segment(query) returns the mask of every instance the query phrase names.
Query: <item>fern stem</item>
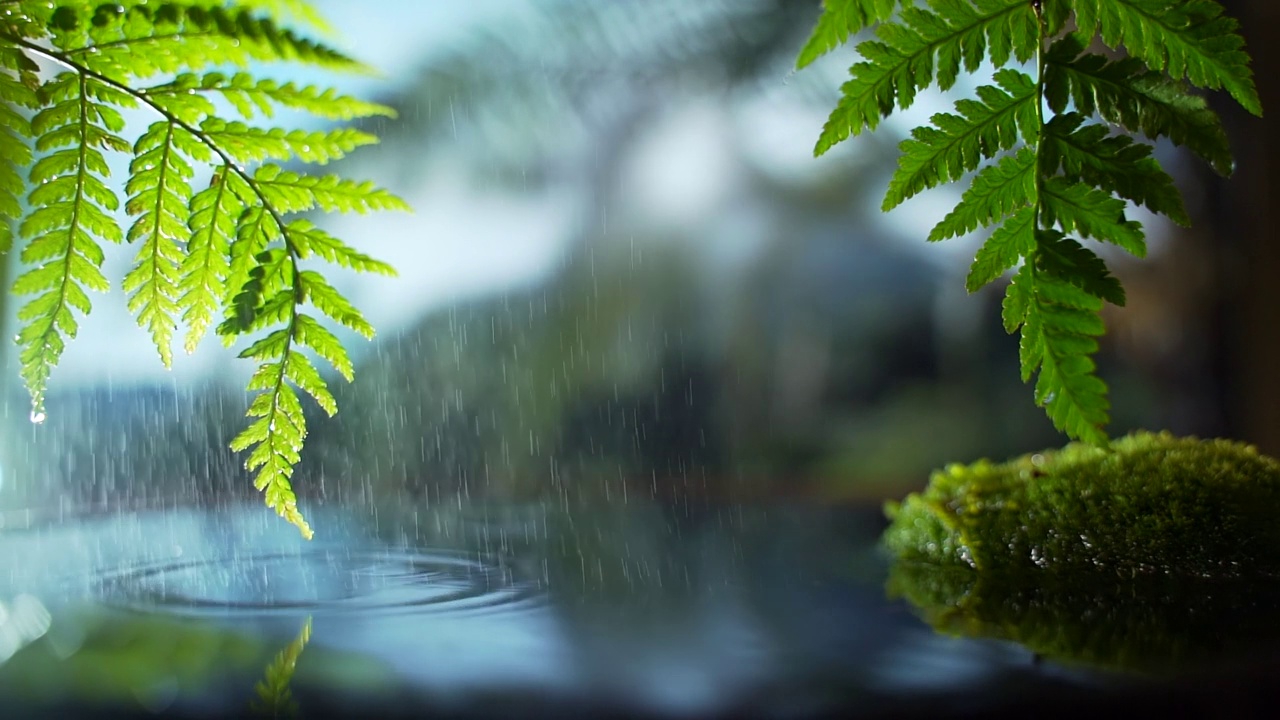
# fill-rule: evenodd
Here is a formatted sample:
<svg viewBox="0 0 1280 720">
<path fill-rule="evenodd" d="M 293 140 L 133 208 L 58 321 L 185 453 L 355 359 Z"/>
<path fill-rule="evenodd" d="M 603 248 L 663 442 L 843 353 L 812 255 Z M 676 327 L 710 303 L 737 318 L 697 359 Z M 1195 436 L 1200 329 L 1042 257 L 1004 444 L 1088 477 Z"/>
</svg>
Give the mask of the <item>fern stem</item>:
<svg viewBox="0 0 1280 720">
<path fill-rule="evenodd" d="M 1042 202 L 1044 177 L 1041 169 L 1044 129 L 1046 125 L 1044 115 L 1046 62 L 1045 58 L 1046 26 L 1042 7 L 1038 1 L 1033 4 L 1036 17 L 1038 37 L 1036 48 L 1036 60 L 1037 72 L 1035 96 L 1035 104 L 1036 118 L 1038 126 L 1034 151 L 1036 156 L 1035 165 L 1035 194 L 1034 229 L 1040 229 L 1043 206 Z M 1030 257 L 1025 260 L 1032 265 L 1031 271 L 1034 275 L 1034 258 Z"/>
</svg>

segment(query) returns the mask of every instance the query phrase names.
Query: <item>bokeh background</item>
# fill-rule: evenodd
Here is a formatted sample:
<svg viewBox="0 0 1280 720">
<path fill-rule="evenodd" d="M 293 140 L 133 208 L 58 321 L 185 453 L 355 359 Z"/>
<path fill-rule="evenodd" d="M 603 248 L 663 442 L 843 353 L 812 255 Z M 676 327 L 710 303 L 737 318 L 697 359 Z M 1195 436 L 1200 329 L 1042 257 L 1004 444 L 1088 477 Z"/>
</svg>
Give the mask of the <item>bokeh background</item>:
<svg viewBox="0 0 1280 720">
<path fill-rule="evenodd" d="M 1062 443 L 1017 376 L 1017 343 L 999 327 L 1000 283 L 970 297 L 961 282 L 981 235 L 929 246 L 926 232 L 960 197 L 957 189 L 932 190 L 887 215 L 877 209 L 902 137 L 982 79 L 921 98 L 914 109 L 814 160 L 811 149 L 854 55 L 848 46 L 799 73 L 792 62 L 819 13 L 817 0 L 574 0 L 453 2 L 316 0 L 337 31 L 331 41 L 382 70 L 378 77 L 338 77 L 281 69 L 278 77 L 334 85 L 394 105 L 401 117 L 368 125 L 385 140 L 343 162 L 340 172 L 376 180 L 411 201 L 414 214 L 316 220 L 400 270 L 395 280 L 331 274 L 380 331 L 371 344 L 347 335 L 358 365 L 356 382 L 336 388 L 341 412 L 330 421 L 317 412 L 295 485 L 304 501 L 362 505 L 444 504 L 475 497 L 520 501 L 550 498 L 571 505 L 644 498 L 670 502 L 789 498 L 877 501 L 923 485 L 930 470 L 951 461 L 1004 456 Z M 1108 308 L 1100 368 L 1113 393 L 1113 434 L 1141 428 L 1244 439 L 1280 454 L 1280 249 L 1274 241 L 1276 141 L 1267 124 L 1214 95 L 1239 160 L 1236 174 L 1225 180 L 1170 145 L 1157 150 L 1182 189 L 1195 226 L 1187 230 L 1144 215 L 1152 254 L 1144 262 L 1101 250 L 1129 292 L 1128 308 Z M 249 499 L 255 492 L 227 442 L 241 427 L 249 367 L 211 340 L 167 373 L 115 290 L 101 298 L 53 378 L 47 419 L 32 424 L 11 350 L 6 356 L 0 507 L 85 511 Z M 1275 3 L 1225 2 L 1243 24 L 1266 108 L 1279 108 Z M 132 254 L 126 249 L 108 259 L 117 278 Z"/>
</svg>

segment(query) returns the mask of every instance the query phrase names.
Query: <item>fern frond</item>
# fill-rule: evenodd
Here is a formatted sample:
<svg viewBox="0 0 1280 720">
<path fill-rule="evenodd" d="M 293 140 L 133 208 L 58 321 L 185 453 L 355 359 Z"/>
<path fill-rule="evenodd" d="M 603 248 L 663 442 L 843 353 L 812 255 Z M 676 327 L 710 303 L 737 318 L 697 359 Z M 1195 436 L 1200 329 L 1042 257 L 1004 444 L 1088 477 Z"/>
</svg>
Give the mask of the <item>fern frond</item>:
<svg viewBox="0 0 1280 720">
<path fill-rule="evenodd" d="M 136 142 L 126 192 L 130 195 L 125 211 L 138 217 L 125 236 L 129 242 L 142 241 L 133 268 L 124 278 L 123 289 L 128 295 L 127 308 L 136 315 L 140 326 L 148 330 L 166 369 L 172 366 L 172 338 L 180 308 L 178 301 L 179 266 L 185 256 L 179 244 L 186 236 L 192 190 L 188 181 L 195 172 L 186 155 L 198 160 L 207 160 L 210 152 L 184 129 L 169 121 L 154 123 Z"/>
<path fill-rule="evenodd" d="M 843 85 L 841 99 L 825 125 L 815 148 L 815 155 L 823 154 L 836 144 L 867 129 L 872 131 L 896 106 L 903 108 L 911 106 L 918 92 L 936 82 L 944 91 L 953 85 L 963 65 L 965 72 L 974 72 L 988 56 L 996 66 L 1004 65 L 1011 55 L 1024 62 L 1034 56 L 1039 46 L 1038 23 L 1033 3 L 1022 0 L 936 0 L 930 10 L 914 6 L 904 7 L 897 22 L 882 22 L 877 27 L 878 40 L 862 42 L 856 49 L 865 60 L 851 67 L 852 79 Z"/>
<path fill-rule="evenodd" d="M 1036 373 L 1035 397 L 1037 404 L 1043 407 L 1056 427 L 1071 436 L 1095 444 L 1104 445 L 1108 442 L 1103 429 L 1109 420 L 1109 403 L 1106 396 L 1106 386 L 1097 378 L 1091 357 L 1098 349 L 1096 338 L 1106 330 L 1099 315 L 1101 300 L 1053 274 L 1048 268 L 1029 261 L 1015 276 L 1008 288 L 1004 306 L 1004 323 L 1011 333 L 1021 328 L 1020 361 L 1024 382 Z"/>
<path fill-rule="evenodd" d="M 1036 201 L 1037 157 L 1035 150 L 1025 146 L 1014 155 L 1005 157 L 980 171 L 974 178 L 970 187 L 964 194 L 960 203 L 935 226 L 928 237 L 929 241 L 938 241 L 966 234 L 982 226 L 988 226 L 1018 208 L 1032 204 Z"/>
<path fill-rule="evenodd" d="M 321 279 L 315 280 L 304 273 L 293 273 L 299 284 L 282 292 L 283 300 L 275 303 L 282 308 L 280 315 L 285 324 L 252 343 L 238 356 L 260 362 L 259 368 L 248 384 L 248 390 L 260 392 L 250 404 L 247 415 L 256 419 L 232 441 L 232 447 L 239 452 L 252 448 L 245 467 L 256 472 L 255 486 L 265 493 L 267 504 L 300 529 L 309 540 L 313 533 L 298 509 L 290 480 L 307 433 L 306 420 L 295 389 L 305 392 L 330 416 L 337 412 L 336 402 L 326 383 L 309 359 L 299 351 L 304 344 L 334 364 L 345 377 L 351 378 L 352 367 L 338 340 L 310 317 L 296 310 L 304 294 L 309 294 L 317 307 L 323 309 L 332 302 L 340 303 L 351 316 L 359 318 L 359 313 Z M 273 302 L 267 301 L 258 317 L 272 314 L 264 308 Z"/>
<path fill-rule="evenodd" d="M 205 117 L 213 114 L 213 105 L 204 95 L 216 94 L 226 98 L 246 120 L 259 115 L 269 118 L 274 117 L 277 107 L 303 111 L 327 119 L 344 120 L 375 116 L 395 117 L 395 110 L 387 106 L 340 94 L 331 88 L 321 89 L 314 86 L 298 86 L 291 82 L 281 84 L 274 80 L 257 78 L 247 73 L 224 74 L 217 71 L 205 74 L 183 73 L 170 82 L 147 89 L 146 95 L 161 103 L 188 103 L 198 106 L 197 111 L 203 112 L 190 122 L 198 123 Z"/>
<path fill-rule="evenodd" d="M 238 452 L 251 450 L 245 467 L 255 473 L 254 486 L 264 493 L 266 504 L 282 517 L 299 528 L 305 538 L 313 538 L 313 531 L 297 507 L 297 500 L 290 481 L 307 433 L 305 417 L 296 393 L 290 385 L 289 358 L 294 356 L 287 343 L 279 352 L 275 361 L 262 363 L 248 384 L 250 391 L 261 391 L 252 401 L 246 415 L 254 420 L 231 441 L 231 448 Z"/>
<path fill-rule="evenodd" d="M 226 293 L 226 280 L 230 272 L 230 247 L 236 232 L 236 223 L 246 207 L 240 195 L 249 193 L 241 178 L 224 165 L 215 172 L 208 187 L 195 195 L 190 202 L 189 239 L 185 255 L 179 269 L 178 304 L 183 310 L 182 320 L 189 327 L 183 343 L 186 353 L 193 352 L 210 327 Z"/>
<path fill-rule="evenodd" d="M 1236 20 L 1223 15 L 1223 7 L 1213 0 L 1183 0 L 1175 3 L 1158 0 L 1074 0 L 1077 24 L 1080 32 L 1089 37 L 1100 31 L 1103 41 L 1112 48 L 1124 47 L 1132 57 L 1140 58 L 1154 71 L 1167 73 L 1176 79 L 1185 78 L 1197 86 L 1212 89 L 1226 89 L 1239 104 L 1255 115 L 1261 116 L 1261 106 Z"/>
<path fill-rule="evenodd" d="M 823 0 L 823 11 L 810 37 L 797 57 L 796 68 L 801 69 L 845 43 L 852 36 L 878 22 L 889 19 L 899 0 Z"/>
<path fill-rule="evenodd" d="M 374 331 L 358 310 L 317 273 L 299 268 L 300 260 L 316 257 L 356 271 L 394 274 L 390 267 L 291 214 L 315 209 L 350 212 L 408 208 L 401 199 L 367 182 L 302 176 L 263 161 L 327 163 L 377 139 L 357 129 L 308 130 L 258 127 L 221 117 L 227 103 L 248 120 L 285 109 L 338 120 L 394 114 L 390 108 L 315 86 L 276 82 L 233 70 L 272 61 L 297 61 L 330 69 L 363 71 L 365 67 L 337 51 L 281 28 L 273 18 L 299 14 L 313 23 L 319 19 L 303 0 L 124 0 L 116 4 L 83 0 L 0 0 L 0 253 L 14 244 L 7 220 L 21 216 L 22 260 L 28 267 L 14 283 L 15 293 L 35 296 L 20 311 L 21 372 L 33 397 L 33 416 L 41 414 L 48 377 L 78 325 L 77 316 L 91 310 L 87 290 L 107 290 L 100 240 L 137 244 L 136 264 L 122 279 L 128 306 L 151 336 L 165 366 L 171 365 L 173 339 L 179 320 L 188 326 L 183 346 L 190 353 L 220 315 L 217 331 L 228 344 L 254 337 L 241 356 L 260 363 L 248 387 L 255 395 L 247 414 L 254 420 L 233 442 L 237 450 L 250 450 L 247 464 L 269 505 L 311 537 L 289 482 L 307 431 L 297 391 L 308 394 L 330 415 L 337 410 L 332 392 L 306 352 L 326 360 L 350 381 L 353 364 L 334 334 L 300 310 L 305 304 L 368 337 Z M 125 208 L 132 220 L 126 235 L 112 215 L 121 202 L 107 182 L 110 151 L 130 155 Z M 131 143 L 122 138 L 127 110 L 141 107 L 160 116 Z M 68 70 L 42 81 L 35 57 Z M 193 178 L 205 167 L 213 173 L 208 185 L 194 193 Z M 148 88 L 139 81 L 165 76 Z M 20 107 L 36 110 L 29 122 Z M 17 169 L 29 165 L 29 177 L 22 178 Z"/>
<path fill-rule="evenodd" d="M 1061 172 L 1066 179 L 1083 182 L 1147 207 L 1151 211 L 1164 214 L 1185 227 L 1190 224 L 1181 196 L 1172 179 L 1151 156 L 1152 146 L 1135 142 L 1128 136 L 1111 134 L 1103 125 L 1084 125 L 1084 117 L 1077 113 L 1067 113 L 1055 117 L 1046 123 L 1043 136 L 1045 141 L 1040 150 L 1042 168 L 1048 173 Z"/>
<path fill-rule="evenodd" d="M 888 211 L 921 191 L 958 178 L 1001 151 L 1011 148 L 1022 136 L 1030 145 L 1036 142 L 1041 128 L 1037 114 L 1037 86 L 1032 78 L 1016 70 L 1005 69 L 996 73 L 995 78 L 999 86 L 982 86 L 977 89 L 978 100 L 964 99 L 955 102 L 959 115 L 940 113 L 932 117 L 933 127 L 922 127 L 912 130 L 912 139 L 905 140 L 899 147 L 904 151 L 890 183 L 881 209 Z"/>
<path fill-rule="evenodd" d="M 1045 82 L 1047 103 L 1055 113 L 1064 113 L 1070 100 L 1078 113 L 1086 115 L 1097 113 L 1106 121 L 1120 125 L 1131 132 L 1139 132 L 1152 139 L 1167 137 L 1175 144 L 1186 147 L 1210 163 L 1218 174 L 1229 175 L 1234 166 L 1227 138 L 1217 114 L 1210 109 L 1204 99 L 1187 93 L 1177 84 L 1158 72 L 1140 72 L 1141 62 L 1130 58 L 1113 61 L 1098 55 L 1084 54 L 1079 38 L 1068 36 L 1054 44 L 1046 55 Z"/>
<path fill-rule="evenodd" d="M 409 207 L 402 199 L 368 181 L 361 182 L 349 180 L 335 175 L 319 176 L 302 175 L 284 170 L 276 165 L 269 164 L 261 167 L 255 172 L 253 179 L 264 195 L 280 212 L 289 213 L 304 212 L 318 208 L 326 212 L 349 212 L 362 213 L 384 210 L 408 211 Z"/>
<path fill-rule="evenodd" d="M 1109 193 L 1094 188 L 1082 183 L 1072 182 L 1060 177 L 1053 177 L 1043 182 L 1042 191 L 1044 222 L 1049 225 L 1057 222 L 1065 232 L 1077 232 L 1084 236 L 1115 243 L 1137 257 L 1145 257 L 1146 247 L 1141 224 L 1135 221 L 1126 220 L 1124 216 L 1125 203 L 1112 197 Z"/>
<path fill-rule="evenodd" d="M 39 88 L 38 99 L 44 107 L 30 120 L 36 151 L 47 154 L 30 169 L 28 203 L 34 210 L 24 216 L 19 232 L 27 243 L 20 256 L 24 263 L 37 266 L 20 275 L 12 288 L 16 295 L 38 295 L 19 310 L 20 372 L 32 398 L 33 414 L 42 415 L 48 378 L 65 348 L 66 339 L 74 337 L 79 327 L 72 310 L 87 314 L 92 307 L 85 290 L 106 291 L 110 284 L 100 270 L 104 255 L 96 239 L 122 242 L 122 231 L 109 214 L 118 208 L 118 199 L 103 181 L 109 171 L 102 149 L 128 149 L 128 144 L 116 134 L 124 124 L 118 113 L 98 103 L 95 98 L 105 94 L 94 79 L 70 72 L 58 75 Z"/>
</svg>

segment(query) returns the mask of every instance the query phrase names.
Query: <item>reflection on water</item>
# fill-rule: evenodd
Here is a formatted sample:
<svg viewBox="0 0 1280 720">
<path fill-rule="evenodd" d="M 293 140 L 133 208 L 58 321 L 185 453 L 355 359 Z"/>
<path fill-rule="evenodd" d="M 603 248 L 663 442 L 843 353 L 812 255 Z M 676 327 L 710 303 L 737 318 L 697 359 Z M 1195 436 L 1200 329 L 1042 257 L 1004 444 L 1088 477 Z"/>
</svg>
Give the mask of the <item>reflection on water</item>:
<svg viewBox="0 0 1280 720">
<path fill-rule="evenodd" d="M 254 687 L 258 697 L 250 707 L 259 716 L 274 718 L 297 716 L 299 707 L 292 695 L 290 684 L 299 659 L 311 636 L 312 628 L 312 619 L 308 617 L 297 637 L 284 649 L 280 652 L 267 668 L 263 679 Z"/>
<path fill-rule="evenodd" d="M 278 715 L 324 711 L 367 712 L 370 703 L 403 711 L 473 710 L 489 716 L 594 706 L 676 716 L 742 712 L 789 715 L 840 707 L 874 715 L 917 706 L 921 697 L 962 699 L 975 708 L 1045 692 L 1114 686 L 1124 677 L 1075 666 L 1077 660 L 1141 670 L 1189 666 L 1245 647 L 1232 637 L 1275 637 L 1276 597 L 1236 588 L 1185 588 L 1143 598 L 1136 583 L 1118 583 L 1116 593 L 1096 597 L 1083 588 L 1048 586 L 1001 594 L 989 584 L 894 571 L 894 586 L 911 604 L 887 597 L 876 541 L 884 523 L 875 510 L 801 505 L 680 507 L 640 502 L 584 509 L 570 505 L 476 503 L 390 508 L 362 515 L 321 507 L 309 509 L 328 539 L 308 544 L 259 508 L 178 509 L 47 523 L 34 517 L 25 529 L 0 532 L 0 598 L 26 597 L 46 608 L 53 621 L 0 666 L 0 703 L 61 712 L 72 702 L 126 711 L 213 714 L 255 708 Z M 1098 662 L 1109 647 L 1125 662 Z M 1223 618 L 1244 618 L 1234 631 Z"/>
<path fill-rule="evenodd" d="M 1043 658 L 1069 664 L 1152 674 L 1179 670 L 1189 665 L 1206 665 L 1263 648 L 1280 638 L 1280 584 L 1273 578 L 1204 579 L 1150 575 L 1121 577 L 1097 573 L 1047 572 L 1030 575 L 975 572 L 967 568 L 902 561 L 892 565 L 888 586 L 891 595 L 907 598 L 925 621 L 942 633 L 962 637 L 984 637 L 1017 642 Z"/>
<path fill-rule="evenodd" d="M 123 703 L 125 707 L 212 710 L 249 706 L 259 682 L 283 691 L 302 708 L 383 701 L 464 707 L 528 697 L 543 702 L 592 702 L 658 713 L 705 713 L 743 706 L 784 709 L 901 692 L 908 684 L 888 682 L 885 663 L 919 667 L 920 654 L 951 659 L 935 666 L 967 682 L 1036 672 L 1023 654 L 993 651 L 983 642 L 927 646 L 928 630 L 896 604 L 886 603 L 873 547 L 881 522 L 875 514 L 809 507 L 671 509 L 651 502 L 586 511 L 553 505 L 464 505 L 392 509 L 360 517 L 322 507 L 310 510 L 328 540 L 307 544 L 258 507 L 137 513 L 42 524 L 0 535 L 0 597 L 28 592 L 50 607 L 51 631 L 0 667 L 0 700 L 44 703 L 72 700 Z M 280 667 L 264 675 L 302 628 L 309 641 L 289 681 Z"/>
</svg>

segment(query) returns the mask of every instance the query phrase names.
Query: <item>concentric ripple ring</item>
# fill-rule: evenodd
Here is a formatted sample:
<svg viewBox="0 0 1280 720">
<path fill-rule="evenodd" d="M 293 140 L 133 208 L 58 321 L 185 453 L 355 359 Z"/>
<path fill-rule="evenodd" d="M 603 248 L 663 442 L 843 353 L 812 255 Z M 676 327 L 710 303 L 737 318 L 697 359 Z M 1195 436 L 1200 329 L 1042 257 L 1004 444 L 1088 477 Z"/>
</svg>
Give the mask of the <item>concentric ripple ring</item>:
<svg viewBox="0 0 1280 720">
<path fill-rule="evenodd" d="M 128 566 L 103 573 L 94 578 L 94 592 L 107 604 L 131 610 L 189 615 L 327 613 L 457 613 L 486 611 L 537 604 L 542 593 L 538 585 L 498 559 L 458 552 L 426 550 L 319 548 L 289 553 L 242 554 L 202 559 L 172 559 Z"/>
</svg>

